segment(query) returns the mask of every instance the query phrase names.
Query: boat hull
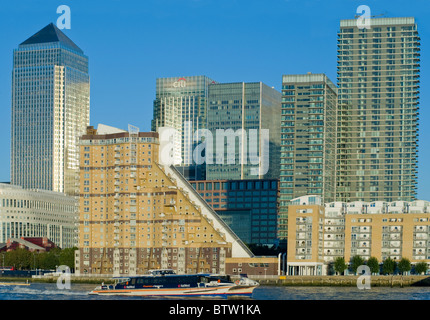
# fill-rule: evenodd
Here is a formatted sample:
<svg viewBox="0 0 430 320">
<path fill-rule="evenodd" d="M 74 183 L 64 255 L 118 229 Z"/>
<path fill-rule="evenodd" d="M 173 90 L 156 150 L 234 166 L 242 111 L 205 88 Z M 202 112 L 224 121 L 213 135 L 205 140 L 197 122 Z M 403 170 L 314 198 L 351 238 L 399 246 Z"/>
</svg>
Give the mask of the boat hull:
<svg viewBox="0 0 430 320">
<path fill-rule="evenodd" d="M 239 286 L 233 285 L 231 286 L 205 287 L 187 288 L 155 288 L 133 289 L 112 289 L 94 290 L 89 293 L 93 295 L 113 295 L 136 296 L 149 296 L 147 297 L 156 296 L 221 296 L 225 297 L 232 296 L 251 296 L 253 291 L 257 286 Z"/>
</svg>

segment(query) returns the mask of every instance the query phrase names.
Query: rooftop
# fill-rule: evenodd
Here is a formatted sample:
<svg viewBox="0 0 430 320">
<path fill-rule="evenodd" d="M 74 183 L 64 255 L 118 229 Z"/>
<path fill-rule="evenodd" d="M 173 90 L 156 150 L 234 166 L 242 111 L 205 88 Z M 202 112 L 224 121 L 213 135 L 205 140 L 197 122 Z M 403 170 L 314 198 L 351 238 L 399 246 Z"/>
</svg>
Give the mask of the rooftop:
<svg viewBox="0 0 430 320">
<path fill-rule="evenodd" d="M 52 23 L 50 23 L 45 27 L 20 44 L 20 46 L 27 45 L 45 43 L 59 42 L 67 47 L 71 48 L 73 50 L 83 53 L 83 51 L 69 38 L 59 29 Z"/>
</svg>

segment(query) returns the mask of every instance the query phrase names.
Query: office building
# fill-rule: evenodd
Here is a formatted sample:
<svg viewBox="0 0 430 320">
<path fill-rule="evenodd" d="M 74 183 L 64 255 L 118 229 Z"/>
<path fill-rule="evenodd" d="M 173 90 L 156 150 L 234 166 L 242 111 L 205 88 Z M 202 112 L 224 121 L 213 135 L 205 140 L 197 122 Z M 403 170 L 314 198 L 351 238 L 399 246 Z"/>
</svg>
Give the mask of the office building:
<svg viewBox="0 0 430 320">
<path fill-rule="evenodd" d="M 255 180 L 217 180 L 195 181 L 189 182 L 200 195 L 233 230 L 244 243 L 272 246 L 278 244 L 277 237 L 278 206 L 277 204 L 279 179 L 259 179 Z"/>
<path fill-rule="evenodd" d="M 57 192 L 42 190 L 30 190 L 17 186 L 1 183 L 0 186 L 0 243 L 7 243 L 10 239 L 29 238 L 45 238 L 61 248 L 69 248 L 77 246 L 78 201 L 73 197 Z"/>
<path fill-rule="evenodd" d="M 338 34 L 338 104 L 337 181 L 336 200 L 345 202 L 360 201 L 412 201 L 416 198 L 417 175 L 418 125 L 420 62 L 420 39 L 415 18 L 371 18 L 370 29 L 358 29 L 356 19 L 340 20 L 340 30 Z"/>
<path fill-rule="evenodd" d="M 83 134 L 89 122 L 89 87 L 88 58 L 78 46 L 53 24 L 51 23 L 20 44 L 13 54 L 12 89 L 11 153 L 11 183 L 27 189 L 42 189 L 65 193 L 69 195 L 77 195 L 78 189 L 79 151 L 77 146 L 79 136 Z"/>
<path fill-rule="evenodd" d="M 288 206 L 291 199 L 307 195 L 320 195 L 324 201 L 330 202 L 335 200 L 335 189 L 336 133 L 336 119 L 337 89 L 325 74 L 313 74 L 309 73 L 301 75 L 284 75 L 282 79 L 281 150 L 280 177 L 280 205 L 279 228 L 279 238 L 285 240 L 287 236 L 288 214 Z"/>
<path fill-rule="evenodd" d="M 159 146 L 158 133 L 154 132 L 145 133 L 132 126 L 126 131 L 99 125 L 98 129 L 89 126 L 86 135 L 81 136 L 80 204 L 79 249 L 76 253 L 76 273 L 81 274 L 129 275 L 142 274 L 150 269 L 167 268 L 175 270 L 178 274 L 202 272 L 217 273 L 225 273 L 229 258 L 252 258 L 253 254 L 230 228 L 200 196 L 189 183 L 174 167 L 159 164 Z"/>
<path fill-rule="evenodd" d="M 156 95 L 153 108 L 153 118 L 151 126 L 152 131 L 159 131 L 159 127 L 168 127 L 176 130 L 178 132 L 172 138 L 172 143 L 174 146 L 174 160 L 178 169 L 188 180 L 205 179 L 205 168 L 204 164 L 196 164 L 193 157 L 193 151 L 195 147 L 199 142 L 198 136 L 194 139 L 194 135 L 200 129 L 205 129 L 207 122 L 207 107 L 208 85 L 216 82 L 206 76 L 189 76 L 185 77 L 156 78 Z"/>
<path fill-rule="evenodd" d="M 206 180 L 231 180 L 279 178 L 279 169 L 281 98 L 280 92 L 260 82 L 247 83 L 242 82 L 238 83 L 231 83 L 213 84 L 209 85 L 207 120 L 209 130 L 212 136 L 212 145 L 210 149 L 206 143 Z"/>
</svg>

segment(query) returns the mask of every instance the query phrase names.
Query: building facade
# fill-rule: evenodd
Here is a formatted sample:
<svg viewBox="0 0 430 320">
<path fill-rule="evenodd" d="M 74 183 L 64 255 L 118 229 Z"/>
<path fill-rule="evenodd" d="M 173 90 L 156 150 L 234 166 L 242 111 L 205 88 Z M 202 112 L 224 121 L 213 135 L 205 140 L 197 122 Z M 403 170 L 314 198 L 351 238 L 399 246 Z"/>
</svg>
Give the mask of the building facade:
<svg viewBox="0 0 430 320">
<path fill-rule="evenodd" d="M 345 202 L 360 201 L 412 201 L 416 198 L 417 173 L 419 86 L 420 72 L 420 39 L 414 18 L 371 18 L 371 29 L 358 29 L 356 19 L 341 20 L 338 36 L 338 104 L 337 181 L 336 200 Z"/>
<path fill-rule="evenodd" d="M 89 123 L 89 102 L 90 96 L 89 87 L 88 58 L 81 49 L 52 23 L 47 26 L 20 44 L 13 54 L 12 89 L 11 155 L 11 183 L 25 188 L 50 190 L 58 192 L 63 192 L 69 195 L 76 195 L 78 190 L 78 180 L 79 160 L 78 139 L 85 131 L 86 127 Z"/>
<path fill-rule="evenodd" d="M 320 196 L 303 196 L 292 200 L 290 206 L 288 207 L 289 223 L 288 249 L 286 274 L 291 275 L 321 275 L 325 273 L 323 250 L 324 224 L 324 209 Z"/>
<path fill-rule="evenodd" d="M 321 268 L 322 274 L 329 272 L 329 265 L 338 257 L 344 258 L 347 263 L 355 256 L 361 256 L 365 261 L 374 256 L 381 264 L 387 257 L 399 262 L 403 257 L 409 259 L 412 264 L 420 262 L 430 263 L 430 205 L 428 201 L 418 200 L 410 202 L 397 201 L 393 202 L 365 202 L 357 201 L 348 203 L 340 202 L 327 203 L 323 205 L 318 197 L 312 196 L 305 196 L 293 200 L 289 208 L 289 224 L 290 232 L 288 245 L 289 253 L 287 264 L 288 274 L 293 275 L 315 274 L 313 270 Z"/>
<path fill-rule="evenodd" d="M 208 94 L 207 128 L 213 135 L 209 138 L 213 143 L 206 143 L 206 180 L 234 180 L 270 178 L 279 179 L 280 125 L 280 104 L 281 94 L 276 90 L 260 82 L 250 83 L 234 83 L 210 84 Z M 208 160 L 208 153 L 212 157 Z M 212 148 L 208 149 L 209 144 Z"/>
<path fill-rule="evenodd" d="M 278 208 L 277 201 L 279 180 L 275 179 L 258 179 L 256 180 L 217 180 L 195 181 L 189 182 L 193 187 L 201 196 L 246 244 L 255 244 L 272 246 L 277 244 L 277 230 Z"/>
<path fill-rule="evenodd" d="M 185 77 L 156 78 L 156 95 L 153 107 L 153 118 L 151 126 L 152 131 L 159 131 L 160 126 L 174 129 L 178 132 L 172 138 L 172 142 L 174 146 L 174 160 L 177 167 L 188 180 L 205 179 L 205 166 L 195 163 L 193 156 L 193 150 L 198 143 L 199 137 L 194 142 L 194 135 L 198 130 L 206 128 L 207 122 L 207 108 L 208 86 L 216 82 L 206 76 L 189 76 Z"/>
<path fill-rule="evenodd" d="M 20 238 L 46 238 L 60 248 L 69 248 L 77 246 L 78 201 L 73 197 L 65 195 L 61 193 L 43 190 L 26 190 L 21 187 L 2 183 L 0 186 L 0 243 L 6 243 L 9 239 Z"/>
<path fill-rule="evenodd" d="M 284 75 L 282 79 L 282 96 L 280 172 L 280 201 L 279 238 L 286 239 L 288 234 L 287 230 L 288 220 L 288 206 L 291 199 L 307 195 L 320 195 L 324 201 L 331 202 L 335 199 L 336 127 L 337 88 L 328 78 L 325 74 L 313 74 L 309 73 L 302 75 Z"/>
<path fill-rule="evenodd" d="M 145 273 L 148 269 L 165 268 L 173 269 L 179 274 L 201 272 L 226 273 L 226 259 L 230 257 L 253 257 L 252 253 L 228 226 L 200 196 L 174 166 L 159 165 L 159 148 L 158 133 L 154 132 L 144 133 L 132 128 L 127 131 L 109 129 L 109 133 L 101 134 L 96 129 L 89 127 L 86 135 L 82 136 L 80 144 L 81 153 L 80 190 L 79 249 L 76 253 L 76 273 L 82 274 L 132 275 Z"/>
</svg>

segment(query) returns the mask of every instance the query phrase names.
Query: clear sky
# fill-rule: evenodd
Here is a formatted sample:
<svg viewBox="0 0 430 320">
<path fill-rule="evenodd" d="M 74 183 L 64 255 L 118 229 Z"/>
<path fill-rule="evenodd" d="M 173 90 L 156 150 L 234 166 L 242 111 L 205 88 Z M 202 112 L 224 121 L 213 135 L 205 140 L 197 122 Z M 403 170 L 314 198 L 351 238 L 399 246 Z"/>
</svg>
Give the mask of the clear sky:
<svg viewBox="0 0 430 320">
<path fill-rule="evenodd" d="M 421 91 L 419 143 L 418 198 L 430 200 L 430 133 L 430 112 L 427 107 L 430 100 L 429 86 L 430 4 L 429 0 L 266 0 L 149 0 L 142 1 L 98 0 L 0 0 L 0 136 L 0 181 L 9 181 L 10 151 L 11 77 L 13 51 L 19 44 L 51 22 L 55 23 L 60 14 L 55 13 L 59 5 L 68 5 L 71 10 L 71 30 L 62 30 L 89 56 L 91 84 L 91 126 L 101 123 L 126 129 L 128 124 L 138 126 L 141 131 L 149 131 L 152 117 L 152 105 L 155 94 L 155 79 L 159 77 L 205 75 L 219 82 L 261 81 L 280 90 L 283 74 L 324 73 L 336 84 L 337 33 L 340 19 L 353 19 L 359 5 L 368 5 L 372 15 L 384 14 L 384 17 L 416 17 L 421 38 Z"/>
</svg>

